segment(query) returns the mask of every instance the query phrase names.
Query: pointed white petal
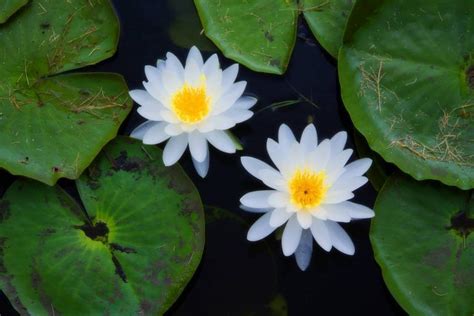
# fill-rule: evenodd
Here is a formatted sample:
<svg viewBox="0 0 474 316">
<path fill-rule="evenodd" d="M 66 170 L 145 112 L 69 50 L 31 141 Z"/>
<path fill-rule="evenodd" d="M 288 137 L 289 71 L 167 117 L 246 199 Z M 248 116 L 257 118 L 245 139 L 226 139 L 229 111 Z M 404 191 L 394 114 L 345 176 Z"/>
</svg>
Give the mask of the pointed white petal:
<svg viewBox="0 0 474 316">
<path fill-rule="evenodd" d="M 353 255 L 355 252 L 355 248 L 353 243 L 351 239 L 348 235 L 340 225 L 336 223 L 331 221 L 327 221 L 326 223 L 333 246 L 338 250 L 343 253 L 349 255 Z"/>
<path fill-rule="evenodd" d="M 170 138 L 165 147 L 163 153 L 163 161 L 165 166 L 169 166 L 174 164 L 180 159 L 187 147 L 188 142 L 187 141 L 187 136 L 184 134 L 178 136 Z"/>
<path fill-rule="evenodd" d="M 261 191 L 256 191 L 250 192 L 246 194 L 240 199 L 240 203 L 241 203 L 246 206 L 253 208 L 267 208 L 271 207 L 268 202 L 269 196 L 276 191 L 272 190 L 259 190 Z"/>
<path fill-rule="evenodd" d="M 160 102 L 166 107 L 168 103 L 167 101 L 168 97 L 168 95 L 163 86 L 161 83 L 154 83 L 143 81 L 143 85 L 148 93 L 154 98 L 158 100 Z"/>
<path fill-rule="evenodd" d="M 333 204 L 340 203 L 353 198 L 354 196 L 355 195 L 351 192 L 347 191 L 341 191 L 333 190 L 329 189 L 324 198 L 323 203 L 326 204 Z"/>
<path fill-rule="evenodd" d="M 232 140 L 228 134 L 226 132 L 218 130 L 216 130 L 205 134 L 205 136 L 209 142 L 210 143 L 216 148 L 223 152 L 228 153 L 234 153 L 236 152 L 236 148 Z"/>
<path fill-rule="evenodd" d="M 165 131 L 166 123 L 156 123 L 155 125 L 148 129 L 144 135 L 143 136 L 143 143 L 146 144 L 153 145 L 158 144 L 166 140 L 170 137 Z M 133 134 L 132 132 L 132 136 L 133 138 Z"/>
<path fill-rule="evenodd" d="M 224 92 L 225 94 L 235 81 L 237 77 L 239 69 L 239 65 L 238 64 L 234 64 L 224 70 L 222 74 L 222 82 L 221 87 L 223 94 Z"/>
<path fill-rule="evenodd" d="M 192 157 L 193 164 L 199 176 L 200 176 L 203 178 L 205 178 L 208 172 L 209 168 L 210 159 L 208 147 L 206 146 L 207 151 L 206 156 L 206 158 L 201 162 L 198 161 Z"/>
<path fill-rule="evenodd" d="M 282 124 L 279 128 L 278 135 L 278 142 L 281 146 L 286 147 L 292 146 L 293 143 L 296 142 L 296 138 L 291 130 L 286 124 Z"/>
<path fill-rule="evenodd" d="M 220 69 L 219 59 L 218 58 L 217 54 L 213 54 L 204 64 L 202 70 L 202 71 L 206 77 L 210 77 L 211 74 L 215 71 Z"/>
<path fill-rule="evenodd" d="M 266 185 L 270 187 L 279 191 L 285 191 L 285 193 L 288 189 L 285 181 L 280 172 L 276 171 L 276 170 L 272 168 L 270 169 L 264 169 L 259 171 L 258 174 L 258 178 Z"/>
<path fill-rule="evenodd" d="M 258 159 L 251 157 L 247 156 L 243 156 L 242 158 L 241 156 L 241 162 L 244 168 L 253 176 L 259 179 L 260 179 L 260 174 L 259 176 L 260 171 L 265 170 L 269 170 L 277 172 L 274 168 L 262 161 Z"/>
<path fill-rule="evenodd" d="M 305 229 L 307 230 L 303 230 L 300 242 L 295 252 L 295 257 L 298 267 L 303 271 L 305 271 L 308 267 L 311 261 L 312 254 L 313 248 L 313 240 L 311 232 L 309 229 Z"/>
<path fill-rule="evenodd" d="M 137 89 L 129 91 L 129 94 L 132 99 L 138 104 L 145 107 L 156 108 L 162 109 L 164 107 L 161 103 L 145 90 Z"/>
<path fill-rule="evenodd" d="M 170 136 L 177 136 L 182 134 L 183 132 L 181 125 L 177 124 L 168 124 L 165 128 L 164 130 L 166 134 L 167 134 Z"/>
<path fill-rule="evenodd" d="M 276 228 L 272 227 L 269 223 L 271 215 L 271 212 L 267 212 L 267 213 L 259 218 L 250 228 L 247 235 L 247 239 L 250 241 L 257 241 L 262 239 L 266 237 L 273 232 Z"/>
<path fill-rule="evenodd" d="M 146 121 L 135 128 L 132 132 L 130 136 L 131 137 L 137 139 L 143 140 L 143 138 L 147 131 L 154 126 L 158 124 L 162 124 L 162 123 L 150 121 Z"/>
<path fill-rule="evenodd" d="M 188 139 L 189 147 L 192 157 L 198 162 L 203 162 L 205 159 L 207 155 L 208 151 L 208 146 L 206 138 L 200 133 L 198 132 L 193 132 L 188 134 Z"/>
<path fill-rule="evenodd" d="M 285 170 L 285 166 L 287 153 L 284 152 L 279 144 L 272 139 L 267 139 L 267 151 L 271 159 L 277 168 L 281 171 Z"/>
<path fill-rule="evenodd" d="M 312 220 L 313 218 L 310 212 L 305 211 L 301 211 L 297 213 L 297 219 L 299 223 L 303 229 L 309 229 L 312 224 Z"/>
<path fill-rule="evenodd" d="M 326 170 L 327 174 L 336 173 L 340 173 L 351 156 L 353 152 L 353 150 L 351 149 L 347 149 L 334 156 L 334 155 L 331 154 L 331 158 L 326 167 Z"/>
<path fill-rule="evenodd" d="M 163 117 L 161 115 L 162 110 L 158 107 L 150 107 L 140 106 L 142 107 L 137 108 L 137 113 L 139 113 L 142 117 L 152 121 L 162 121 L 163 119 Z"/>
<path fill-rule="evenodd" d="M 327 219 L 338 222 L 350 222 L 351 218 L 351 217 L 348 211 L 344 207 L 340 207 L 340 204 L 326 204 L 322 207 L 326 210 Z"/>
<path fill-rule="evenodd" d="M 305 154 L 309 153 L 313 151 L 317 148 L 317 132 L 315 127 L 313 124 L 309 124 L 304 130 L 301 137 L 300 142 L 301 145 Z"/>
<path fill-rule="evenodd" d="M 310 213 L 316 218 L 322 220 L 327 220 L 327 212 L 325 208 L 321 205 L 318 206 L 310 210 Z"/>
<path fill-rule="evenodd" d="M 198 64 L 194 59 L 190 59 L 188 64 L 188 62 L 187 62 L 185 70 L 185 82 L 190 85 L 194 87 L 198 87 L 201 83 L 200 79 L 201 77 L 201 66 L 200 68 Z"/>
<path fill-rule="evenodd" d="M 217 115 L 226 111 L 234 105 L 236 101 L 240 98 L 245 90 L 247 83 L 246 81 L 240 81 L 233 84 L 229 90 L 219 98 L 219 100 L 215 103 L 213 111 L 213 115 Z"/>
<path fill-rule="evenodd" d="M 346 172 L 342 175 L 345 177 L 351 177 L 360 176 L 366 173 L 369 169 L 372 163 L 372 160 L 368 158 L 363 158 L 354 161 L 345 166 Z"/>
<path fill-rule="evenodd" d="M 166 62 L 166 66 L 169 71 L 175 74 L 179 78 L 180 82 L 184 82 L 184 68 L 180 61 L 179 60 L 173 53 L 169 52 L 166 55 L 167 58 Z"/>
<path fill-rule="evenodd" d="M 269 205 L 276 208 L 284 208 L 285 208 L 285 210 L 289 200 L 289 196 L 288 194 L 283 192 L 276 191 L 270 195 L 268 201 Z"/>
<path fill-rule="evenodd" d="M 301 238 L 302 229 L 295 215 L 289 219 L 289 220 L 285 227 L 282 237 L 282 249 L 285 256 L 289 256 L 293 254 L 298 246 Z"/>
<path fill-rule="evenodd" d="M 343 131 L 342 131 L 340 132 L 339 132 L 331 138 L 330 143 L 331 141 L 331 151 L 333 155 L 336 155 L 341 152 L 344 148 L 347 141 L 347 132 Z"/>
<path fill-rule="evenodd" d="M 337 180 L 332 187 L 332 189 L 337 190 L 353 191 L 361 187 L 366 184 L 368 180 L 366 177 L 360 176 L 348 178 L 340 176 Z"/>
<path fill-rule="evenodd" d="M 311 232 L 315 240 L 321 248 L 328 252 L 331 250 L 332 246 L 331 237 L 330 239 L 329 231 L 326 225 L 326 221 L 324 221 L 317 219 L 313 219 L 313 221 L 311 227 Z"/>
<path fill-rule="evenodd" d="M 258 100 L 256 98 L 248 96 L 243 96 L 237 100 L 234 105 L 233 108 L 243 110 L 247 110 L 251 108 L 256 104 Z"/>
<path fill-rule="evenodd" d="M 287 222 L 289 218 L 293 215 L 292 213 L 288 213 L 285 208 L 277 208 L 272 211 L 272 214 L 270 220 L 270 225 L 275 228 L 280 226 Z"/>
<path fill-rule="evenodd" d="M 202 68 L 203 64 L 204 63 L 203 58 L 199 50 L 196 46 L 193 46 L 190 50 L 187 57 L 186 64 L 187 66 L 190 61 L 190 60 L 194 60 L 200 69 Z"/>
<path fill-rule="evenodd" d="M 310 154 L 310 159 L 312 163 L 313 170 L 316 172 L 325 169 L 328 162 L 330 158 L 331 150 L 331 146 L 329 140 L 325 139 L 327 140 L 322 141 L 315 150 L 311 153 Z"/>
<path fill-rule="evenodd" d="M 219 115 L 217 116 L 211 117 L 211 118 L 207 120 L 210 121 L 213 127 L 217 130 L 226 130 L 231 128 L 235 126 L 236 122 L 230 117 L 223 115 Z"/>
<path fill-rule="evenodd" d="M 243 210 L 252 213 L 265 213 L 269 212 L 273 210 L 273 208 L 252 208 L 241 204 L 240 207 Z"/>
<path fill-rule="evenodd" d="M 239 110 L 232 107 L 232 108 L 223 113 L 223 115 L 233 120 L 234 123 L 237 124 L 245 121 L 251 118 L 254 114 L 252 111 L 246 110 Z"/>
<path fill-rule="evenodd" d="M 370 218 L 374 217 L 375 214 L 373 210 L 363 205 L 355 203 L 348 201 L 346 201 L 335 205 L 339 208 L 343 208 L 351 218 L 356 219 L 361 219 Z"/>
</svg>

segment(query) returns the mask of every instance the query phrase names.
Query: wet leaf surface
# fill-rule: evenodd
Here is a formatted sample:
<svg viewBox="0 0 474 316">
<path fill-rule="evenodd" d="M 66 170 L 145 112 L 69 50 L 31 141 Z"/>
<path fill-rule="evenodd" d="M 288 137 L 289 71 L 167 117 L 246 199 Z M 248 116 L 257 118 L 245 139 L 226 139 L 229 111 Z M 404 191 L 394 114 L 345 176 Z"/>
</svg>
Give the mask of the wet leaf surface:
<svg viewBox="0 0 474 316">
<path fill-rule="evenodd" d="M 18 312 L 38 315 L 49 314 L 73 314 L 84 315 L 107 314 L 114 315 L 161 314 L 169 308 L 180 294 L 199 264 L 204 244 L 204 215 L 198 192 L 179 166 L 165 168 L 161 161 L 161 150 L 156 147 L 143 147 L 141 143 L 125 137 L 119 137 L 110 143 L 82 177 L 76 182 L 85 211 L 58 186 L 50 187 L 31 180 L 17 180 L 6 193 L 0 204 L 1 223 L 0 227 L 1 255 L 0 286 Z"/>
</svg>

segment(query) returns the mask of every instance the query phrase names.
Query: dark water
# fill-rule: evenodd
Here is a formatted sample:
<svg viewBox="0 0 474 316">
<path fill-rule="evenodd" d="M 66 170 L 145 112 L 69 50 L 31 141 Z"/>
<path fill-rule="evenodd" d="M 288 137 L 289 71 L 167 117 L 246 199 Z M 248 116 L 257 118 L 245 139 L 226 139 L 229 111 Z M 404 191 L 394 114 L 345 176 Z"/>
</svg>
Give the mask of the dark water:
<svg viewBox="0 0 474 316">
<path fill-rule="evenodd" d="M 239 155 L 227 155 L 212 149 L 210 171 L 205 181 L 196 175 L 188 153 L 180 162 L 197 186 L 205 204 L 224 208 L 228 212 L 208 211 L 207 216 L 206 248 L 201 265 L 193 279 L 168 315 L 287 315 L 368 315 L 395 315 L 404 314 L 385 287 L 380 270 L 374 259 L 368 236 L 370 221 L 353 222 L 344 226 L 356 245 L 356 254 L 351 257 L 335 251 L 328 253 L 315 246 L 311 267 L 304 273 L 297 268 L 294 257 L 284 257 L 278 240 L 272 234 L 264 242 L 250 243 L 246 240 L 247 226 L 259 217 L 239 210 L 239 198 L 246 192 L 264 187 L 244 171 L 239 162 Z M 247 92 L 258 97 L 257 111 L 275 102 L 298 99 L 301 93 L 319 106 L 303 102 L 277 110 L 265 109 L 233 130 L 241 139 L 245 148 L 243 154 L 267 160 L 265 142 L 268 137 L 275 137 L 280 123 L 286 123 L 299 135 L 309 121 L 314 121 L 321 138 L 328 138 L 343 129 L 353 134 L 353 127 L 340 99 L 335 61 L 316 43 L 304 24 L 299 25 L 299 37 L 286 76 L 258 74 L 242 67 L 238 79 L 248 81 Z M 110 71 L 120 73 L 125 77 L 131 89 L 140 88 L 144 75 L 143 65 L 153 64 L 171 50 L 183 61 L 188 50 L 175 45 L 169 35 L 169 27 L 178 20 L 177 10 L 188 14 L 191 0 L 144 0 L 114 1 L 122 24 L 122 32 L 118 53 L 112 58 L 94 67 L 89 67 L 88 71 Z M 355 201 L 372 207 L 377 193 L 368 185 L 357 191 Z M 134 111 L 124 124 L 121 133 L 126 135 L 143 120 Z M 0 195 L 13 180 L 11 176 L 0 172 Z M 2 295 L 1 315 L 15 314 Z M 223 66 L 234 63 L 220 55 Z M 61 181 L 61 185 L 72 186 L 69 181 Z M 188 35 L 182 41 L 193 43 Z M 348 146 L 353 148 L 353 141 L 349 140 Z M 193 33 L 200 30 L 192 26 Z"/>
</svg>

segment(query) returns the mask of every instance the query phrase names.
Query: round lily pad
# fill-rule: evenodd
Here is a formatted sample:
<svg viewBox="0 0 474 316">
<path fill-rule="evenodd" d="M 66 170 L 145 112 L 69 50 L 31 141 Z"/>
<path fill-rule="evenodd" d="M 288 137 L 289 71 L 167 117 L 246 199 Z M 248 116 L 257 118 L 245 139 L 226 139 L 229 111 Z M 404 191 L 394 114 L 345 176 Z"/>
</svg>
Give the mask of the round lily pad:
<svg viewBox="0 0 474 316">
<path fill-rule="evenodd" d="M 31 180 L 19 180 L 10 187 L 0 204 L 1 223 L 0 228 L 0 285 L 17 311 L 23 314 L 43 315 L 47 314 L 104 315 L 151 315 L 162 314 L 176 299 L 192 276 L 200 261 L 204 243 L 204 215 L 198 192 L 178 164 L 167 168 L 162 165 L 162 151 L 156 147 L 143 147 L 140 142 L 124 137 L 119 137 L 106 146 L 103 152 L 76 184 L 85 210 L 59 187 L 50 187 Z"/>
<path fill-rule="evenodd" d="M 303 0 L 301 3 L 304 16 L 311 30 L 320 43 L 333 57 L 337 58 L 338 52 L 341 46 L 345 27 L 347 21 L 354 2 L 353 0 Z"/>
<path fill-rule="evenodd" d="M 474 31 L 474 2 L 469 0 L 432 0 L 427 6 L 425 1 L 368 0 L 356 2 L 346 27 L 343 46 L 340 51 L 338 64 L 343 101 L 357 129 L 366 137 L 371 148 L 378 152 L 386 160 L 394 163 L 403 171 L 418 179 L 435 179 L 463 189 L 474 188 L 474 95 Z"/>
<path fill-rule="evenodd" d="M 13 15 L 15 12 L 28 3 L 28 0 L 2 0 L 0 3 L 0 23 L 5 23 L 11 15 Z"/>
<path fill-rule="evenodd" d="M 295 0 L 253 0 L 247 1 L 225 0 L 194 0 L 206 34 L 223 53 L 227 57 L 237 61 L 256 71 L 278 74 L 284 73 L 289 62 L 296 39 L 296 28 L 299 11 Z"/>
<path fill-rule="evenodd" d="M 116 49 L 119 31 L 119 24 L 109 0 L 99 1 L 80 0 L 70 1 L 47 1 L 33 0 L 0 27 L 0 78 L 0 143 L 0 168 L 4 168 L 13 174 L 25 176 L 52 185 L 61 177 L 76 179 L 93 160 L 103 146 L 115 136 L 120 125 L 131 109 L 132 103 L 128 96 L 126 83 L 120 75 L 99 73 L 64 74 L 60 73 L 97 63 L 113 55 Z"/>
<path fill-rule="evenodd" d="M 462 191 L 455 188 L 444 186 L 437 182 L 418 182 L 404 175 L 395 175 L 390 177 L 380 192 L 375 205 L 376 215 L 372 223 L 370 236 L 376 259 L 382 269 L 384 279 L 391 293 L 402 307 L 411 315 L 472 315 L 474 311 L 474 200 L 472 192 Z"/>
</svg>

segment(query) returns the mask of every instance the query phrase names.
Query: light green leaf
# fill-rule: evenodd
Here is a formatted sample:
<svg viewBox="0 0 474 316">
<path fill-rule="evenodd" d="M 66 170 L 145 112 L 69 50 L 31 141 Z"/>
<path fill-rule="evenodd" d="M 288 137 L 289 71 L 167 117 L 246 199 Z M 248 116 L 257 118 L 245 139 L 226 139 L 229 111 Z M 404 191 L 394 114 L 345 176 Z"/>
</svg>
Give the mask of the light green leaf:
<svg viewBox="0 0 474 316">
<path fill-rule="evenodd" d="M 0 3 L 0 24 L 6 22 L 11 15 L 12 15 L 22 7 L 28 3 L 28 0 L 1 0 Z"/>
<path fill-rule="evenodd" d="M 472 193 L 445 186 L 434 182 L 418 182 L 406 176 L 394 175 L 387 182 L 380 192 L 375 205 L 376 216 L 372 222 L 371 239 L 376 259 L 382 269 L 384 279 L 391 293 L 402 307 L 411 315 L 472 315 L 474 311 L 474 200 Z"/>
<path fill-rule="evenodd" d="M 7 192 L 0 205 L 1 222 L 0 227 L 1 254 L 0 259 L 0 286 L 19 313 L 37 315 L 59 314 L 92 315 L 152 315 L 161 314 L 172 305 L 192 276 L 200 261 L 204 243 L 204 215 L 199 195 L 192 183 L 179 166 L 163 167 L 161 150 L 156 147 L 144 147 L 140 142 L 120 136 L 111 142 L 83 176 L 76 182 L 85 211 L 68 194 L 58 187 L 51 187 L 29 180 L 17 180 Z"/>
<path fill-rule="evenodd" d="M 333 57 L 337 58 L 338 52 L 341 46 L 345 27 L 347 21 L 354 2 L 353 0 L 302 0 L 301 3 L 302 8 L 306 20 L 315 37 L 317 38 L 319 42 Z"/>
<path fill-rule="evenodd" d="M 474 188 L 474 96 L 474 37 L 469 35 L 474 33 L 474 2 L 469 0 L 432 0 L 428 7 L 425 1 L 368 0 L 356 2 L 347 25 L 343 46 L 339 55 L 339 71 L 343 101 L 356 127 L 366 138 L 370 146 L 386 160 L 394 163 L 403 171 L 418 179 L 435 179 L 465 189 Z"/>
<path fill-rule="evenodd" d="M 120 125 L 131 109 L 132 103 L 128 96 L 126 83 L 120 75 L 95 73 L 59 75 L 60 73 L 97 63 L 113 55 L 117 47 L 119 24 L 109 0 L 40 1 L 33 0 L 0 28 L 0 130 L 0 166 L 13 174 L 27 176 L 51 185 L 62 177 L 76 179 L 91 162 L 105 144 L 115 136 Z"/>
<path fill-rule="evenodd" d="M 288 65 L 296 38 L 296 28 L 299 11 L 295 0 L 251 0 L 247 1 L 225 0 L 194 0 L 196 6 L 207 36 L 216 44 L 226 57 L 233 59 L 256 71 L 278 74 L 284 73 Z"/>
</svg>

